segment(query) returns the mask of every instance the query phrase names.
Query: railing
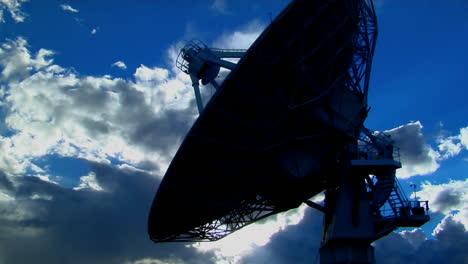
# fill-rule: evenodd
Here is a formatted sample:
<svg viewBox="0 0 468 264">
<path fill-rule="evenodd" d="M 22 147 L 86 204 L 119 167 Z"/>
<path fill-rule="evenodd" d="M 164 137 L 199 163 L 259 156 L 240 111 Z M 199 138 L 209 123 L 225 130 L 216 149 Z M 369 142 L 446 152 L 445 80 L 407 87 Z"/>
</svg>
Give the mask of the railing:
<svg viewBox="0 0 468 264">
<path fill-rule="evenodd" d="M 374 140 L 376 140 L 380 146 L 376 146 L 376 143 L 371 140 L 368 136 L 362 133 L 359 139 L 358 150 L 359 156 L 358 154 L 358 159 L 366 159 L 370 160 L 385 159 L 389 159 L 390 155 L 394 161 L 400 162 L 400 148 L 394 146 L 393 141 L 389 135 L 382 132 L 375 135 Z M 393 153 L 387 153 L 391 151 Z"/>
<path fill-rule="evenodd" d="M 210 50 L 218 52 L 238 52 L 240 53 L 248 51 L 245 49 L 229 49 L 213 48 L 209 48 Z"/>
<path fill-rule="evenodd" d="M 194 52 L 198 52 L 202 49 L 207 48 L 207 46 L 202 42 L 198 40 L 194 39 L 186 43 L 185 45 L 180 51 L 176 59 L 176 67 L 180 69 L 182 71 L 188 74 L 189 74 L 189 62 L 186 60 L 185 55 L 189 50 L 193 50 Z"/>
<path fill-rule="evenodd" d="M 414 216 L 424 216 L 428 215 L 428 211 L 429 209 L 428 205 L 428 201 L 409 201 L 406 206 L 401 206 L 396 208 L 396 210 L 393 210 L 389 204 L 387 203 L 381 208 L 380 213 L 380 217 L 384 219 L 397 218 L 409 217 Z"/>
<path fill-rule="evenodd" d="M 407 201 L 407 203 L 408 207 L 412 209 L 413 212 L 413 209 L 421 208 L 425 210 L 423 211 L 425 215 L 428 211 L 429 209 L 428 201 Z"/>
</svg>

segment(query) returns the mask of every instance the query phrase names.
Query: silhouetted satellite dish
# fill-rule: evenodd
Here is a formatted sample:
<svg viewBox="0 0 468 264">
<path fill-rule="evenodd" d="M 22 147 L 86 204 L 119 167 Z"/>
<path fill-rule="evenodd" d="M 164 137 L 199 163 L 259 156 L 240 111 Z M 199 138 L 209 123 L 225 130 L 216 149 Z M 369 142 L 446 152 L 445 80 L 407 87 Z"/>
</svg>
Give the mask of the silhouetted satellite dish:
<svg viewBox="0 0 468 264">
<path fill-rule="evenodd" d="M 346 263 L 372 263 L 373 255 L 370 243 L 399 226 L 420 225 L 429 219 L 425 212 L 416 216 L 411 208 L 423 208 L 419 205 L 411 206 L 402 198 L 393 198 L 400 194 L 395 185 L 395 170 L 401 166 L 394 154 L 393 143 L 387 136 L 370 132 L 363 125 L 368 113 L 367 92 L 377 29 L 374 9 L 371 0 L 297 0 L 291 2 L 265 30 L 245 53 L 236 66 L 220 59 L 223 53 L 235 52 L 209 48 L 200 43 L 190 43 L 182 49 L 178 66 L 192 76 L 200 115 L 184 140 L 163 178 L 150 212 L 148 230 L 151 239 L 156 242 L 183 241 L 210 241 L 217 240 L 249 224 L 274 214 L 298 207 L 303 202 L 325 212 L 325 224 L 321 255 L 321 263 L 339 263 L 332 256 L 366 256 L 370 262 L 355 260 Z M 218 66 L 229 68 L 231 72 L 205 107 L 197 95 L 199 78 L 206 84 L 220 71 Z M 326 190 L 326 205 L 322 206 L 307 200 Z M 393 211 L 392 219 L 386 216 L 382 209 L 387 203 Z M 203 65 L 207 67 L 204 74 Z"/>
</svg>

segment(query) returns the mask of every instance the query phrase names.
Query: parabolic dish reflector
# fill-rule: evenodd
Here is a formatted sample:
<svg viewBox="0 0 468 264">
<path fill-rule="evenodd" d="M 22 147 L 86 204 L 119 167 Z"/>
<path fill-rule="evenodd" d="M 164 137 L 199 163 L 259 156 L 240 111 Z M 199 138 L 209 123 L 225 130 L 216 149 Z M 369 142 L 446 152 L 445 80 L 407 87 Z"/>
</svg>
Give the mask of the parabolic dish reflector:
<svg viewBox="0 0 468 264">
<path fill-rule="evenodd" d="M 181 241 L 203 241 L 220 239 L 246 225 L 271 215 L 297 207 L 302 203 L 335 183 L 333 176 L 341 152 L 348 142 L 356 139 L 367 114 L 366 98 L 369 72 L 374 47 L 375 17 L 372 4 L 363 0 L 345 0 L 329 1 L 297 0 L 291 2 L 265 30 L 250 48 L 234 69 L 227 77 L 190 130 L 165 174 L 152 205 L 148 225 L 150 237 L 154 242 Z"/>
</svg>

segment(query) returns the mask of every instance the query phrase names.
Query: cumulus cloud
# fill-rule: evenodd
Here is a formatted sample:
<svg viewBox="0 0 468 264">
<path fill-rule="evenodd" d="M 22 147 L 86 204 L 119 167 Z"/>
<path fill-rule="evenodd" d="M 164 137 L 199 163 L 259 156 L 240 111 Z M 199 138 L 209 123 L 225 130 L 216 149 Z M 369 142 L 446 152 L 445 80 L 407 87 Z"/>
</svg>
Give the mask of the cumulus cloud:
<svg viewBox="0 0 468 264">
<path fill-rule="evenodd" d="M 394 142 L 396 147 L 398 147 L 401 158 L 402 168 L 396 171 L 399 178 L 408 178 L 415 175 L 426 175 L 435 172 L 440 166 L 437 161 L 439 153 L 432 148 L 426 141 L 422 132 L 423 125 L 418 121 L 417 122 L 409 123 L 390 130 L 385 131 L 385 133 L 389 134 Z"/>
<path fill-rule="evenodd" d="M 77 13 L 80 11 L 74 8 L 70 5 L 68 4 L 61 4 L 60 7 L 65 11 L 71 12 L 73 13 Z"/>
<path fill-rule="evenodd" d="M 8 81 L 16 81 L 21 78 L 27 77 L 30 72 L 33 71 L 41 70 L 53 63 L 53 60 L 47 58 L 54 54 L 51 50 L 41 49 L 33 56 L 29 53 L 27 41 L 23 38 L 19 38 L 14 41 L 8 41 L 0 46 L 0 64 L 2 67 L 1 76 L 0 74 L 1 80 Z"/>
<path fill-rule="evenodd" d="M 121 69 L 126 70 L 127 68 L 126 64 L 122 61 L 118 61 L 114 63 L 111 65 Z"/>
<path fill-rule="evenodd" d="M 437 148 L 433 148 L 428 143 L 422 132 L 423 126 L 419 121 L 415 121 L 384 132 L 390 135 L 399 151 L 402 164 L 402 168 L 396 171 L 399 178 L 408 178 L 417 175 L 425 175 L 433 173 L 440 167 L 440 162 L 458 155 L 464 150 L 468 148 L 468 127 L 461 128 L 459 134 L 455 136 L 441 137 L 437 139 Z"/>
<path fill-rule="evenodd" d="M 165 69 L 142 66 L 135 72 L 136 82 L 107 77 L 80 76 L 72 71 L 53 64 L 53 51 L 42 49 L 33 55 L 29 50 L 27 42 L 21 38 L 5 42 L 0 48 L 0 62 L 3 97 L 2 108 L 6 109 L 5 124 L 8 130 L 15 132 L 9 137 L 0 137 L 0 148 L 5 155 L 0 161 L 0 167 L 7 173 L 23 173 L 34 168 L 33 159 L 48 154 L 57 154 L 61 156 L 77 157 L 97 161 L 105 161 L 114 158 L 133 164 L 150 160 L 156 163 L 154 167 L 164 170 L 181 140 L 193 121 L 196 113 L 191 101 L 193 97 L 190 86 L 179 74 L 170 73 Z"/>
<path fill-rule="evenodd" d="M 95 27 L 93 30 L 92 28 L 91 34 L 94 35 L 97 33 L 97 29 Z"/>
<path fill-rule="evenodd" d="M 432 211 L 436 213 L 451 214 L 454 219 L 464 224 L 465 227 L 468 227 L 468 179 L 456 181 L 452 180 L 447 183 L 435 185 L 429 182 L 423 183 L 421 190 L 416 193 L 420 200 L 428 200 Z"/>
<path fill-rule="evenodd" d="M 86 189 L 98 191 L 102 191 L 103 189 L 99 184 L 97 180 L 96 175 L 94 172 L 90 172 L 88 175 L 80 177 L 80 181 L 79 186 L 78 186 L 73 189 L 77 190 Z"/>
<path fill-rule="evenodd" d="M 26 14 L 21 11 L 21 6 L 23 2 L 27 2 L 27 0 L 0 0 L 0 23 L 4 23 L 5 21 L 4 15 L 4 11 L 8 12 L 13 20 L 18 23 L 24 21 L 26 16 Z"/>
<path fill-rule="evenodd" d="M 460 129 L 460 133 L 459 134 L 455 136 L 451 136 L 444 138 L 443 137 L 438 140 L 438 147 L 439 151 L 441 154 L 440 158 L 443 160 L 446 159 L 456 156 L 462 151 L 468 149 L 468 127 L 465 127 Z"/>
<path fill-rule="evenodd" d="M 415 229 L 408 231 L 409 230 L 405 230 L 399 233 L 402 237 L 406 239 L 412 246 L 416 248 L 420 246 L 427 240 L 427 237 L 423 230 L 420 228 L 415 228 Z"/>
<path fill-rule="evenodd" d="M 438 226 L 434 235 L 435 239 L 428 239 L 419 228 L 411 232 L 393 233 L 375 243 L 376 255 L 377 263 L 387 264 L 402 263 L 426 264 L 447 263 L 465 263 L 468 258 L 468 253 L 466 249 L 468 246 L 468 233 L 463 224 L 454 220 L 451 216 L 447 216 Z"/>
</svg>

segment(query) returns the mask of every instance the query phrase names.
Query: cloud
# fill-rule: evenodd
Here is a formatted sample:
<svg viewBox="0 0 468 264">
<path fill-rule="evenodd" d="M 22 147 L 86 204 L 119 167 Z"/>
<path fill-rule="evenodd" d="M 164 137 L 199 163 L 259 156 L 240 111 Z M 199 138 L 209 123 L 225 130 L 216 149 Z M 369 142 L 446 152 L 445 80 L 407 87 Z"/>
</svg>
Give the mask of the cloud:
<svg viewBox="0 0 468 264">
<path fill-rule="evenodd" d="M 80 177 L 80 182 L 79 186 L 78 186 L 73 189 L 78 190 L 87 189 L 97 191 L 102 191 L 104 190 L 99 184 L 96 178 L 96 174 L 94 172 L 90 172 L 88 175 Z"/>
<path fill-rule="evenodd" d="M 29 176 L 19 176 L 15 178 L 14 201 L 0 201 L 0 227 L 0 247 L 2 251 L 0 263 L 35 263 L 39 260 L 44 263 L 169 263 L 177 257 L 178 261 L 172 263 L 211 263 L 212 254 L 208 253 L 203 254 L 182 244 L 153 244 L 148 238 L 146 232 L 147 214 L 160 178 L 147 172 L 131 168 L 120 168 L 104 164 L 89 163 L 96 182 L 103 187 L 104 191 L 91 190 L 87 188 L 69 189 Z M 31 199 L 33 195 L 48 195 L 53 199 Z M 23 251 L 27 247 L 27 252 Z"/>
<path fill-rule="evenodd" d="M 5 23 L 4 12 L 5 11 L 9 12 L 10 15 L 13 20 L 17 23 L 24 22 L 26 15 L 26 14 L 21 11 L 21 6 L 23 2 L 27 2 L 27 0 L 0 0 L 0 23 Z"/>
<path fill-rule="evenodd" d="M 114 66 L 124 70 L 128 69 L 127 68 L 126 64 L 122 61 L 118 61 L 112 64 L 112 66 Z"/>
<path fill-rule="evenodd" d="M 0 138 L 0 150 L 5 154 L 0 161 L 0 168 L 7 174 L 23 173 L 35 168 L 34 159 L 50 154 L 56 154 L 60 156 L 75 157 L 98 161 L 108 161 L 113 158 L 135 165 L 151 160 L 155 167 L 164 170 L 194 119 L 196 111 L 193 102 L 193 95 L 189 82 L 178 73 L 173 73 L 161 68 L 149 68 L 143 65 L 135 71 L 136 82 L 108 77 L 80 76 L 76 73 L 53 63 L 53 51 L 42 49 L 32 55 L 24 38 L 4 42 L 0 48 L 1 88 L 3 96 L 2 107 L 6 112 L 4 123 L 7 129 L 12 132 L 12 136 Z"/>
<path fill-rule="evenodd" d="M 60 6 L 63 10 L 74 13 L 78 13 L 80 11 L 72 7 L 68 4 L 61 4 Z"/>
<path fill-rule="evenodd" d="M 417 122 L 409 123 L 390 130 L 384 131 L 385 133 L 389 134 L 394 142 L 396 147 L 398 147 L 401 158 L 402 168 L 396 171 L 399 178 L 408 178 L 415 175 L 426 175 L 435 172 L 439 167 L 437 160 L 440 154 L 431 147 L 426 141 L 422 133 L 422 125 L 418 120 Z"/>
<path fill-rule="evenodd" d="M 438 226 L 434 234 L 435 239 L 428 239 L 420 229 L 409 232 L 405 231 L 400 233 L 392 233 L 386 237 L 381 239 L 375 243 L 376 257 L 377 263 L 385 264 L 402 263 L 426 264 L 447 263 L 465 263 L 468 258 L 468 253 L 466 249 L 468 245 L 468 233 L 463 224 L 454 220 L 452 216 L 446 216 Z"/>
<path fill-rule="evenodd" d="M 412 246 L 416 248 L 422 245 L 427 239 L 426 235 L 422 229 L 420 228 L 415 228 L 415 229 L 408 231 L 409 230 L 405 230 L 399 233 L 402 237 L 406 239 Z"/>
<path fill-rule="evenodd" d="M 229 49 L 248 49 L 258 37 L 265 28 L 267 26 L 256 20 L 254 20 L 245 26 L 240 29 L 233 32 L 229 32 L 225 33 L 220 37 L 213 42 L 213 47 Z"/>
<path fill-rule="evenodd" d="M 95 27 L 93 30 L 92 28 L 91 34 L 94 35 L 97 33 L 97 29 Z"/>
<path fill-rule="evenodd" d="M 214 0 L 213 4 L 211 5 L 211 9 L 215 11 L 216 13 L 225 15 L 229 13 L 227 9 L 226 2 L 225 0 Z"/>
<path fill-rule="evenodd" d="M 443 137 L 438 140 L 438 147 L 439 151 L 441 154 L 440 159 L 443 160 L 457 156 L 461 151 L 468 149 L 468 127 L 465 127 L 460 129 L 460 131 L 459 135 L 453 136 L 451 136 L 444 138 Z"/>
<path fill-rule="evenodd" d="M 457 181 L 452 180 L 447 183 L 435 185 L 429 182 L 423 183 L 421 190 L 417 192 L 417 195 L 420 199 L 429 201 L 430 208 L 434 213 L 452 214 L 454 218 L 468 227 L 468 179 Z"/>
<path fill-rule="evenodd" d="M 455 136 L 441 137 L 437 140 L 437 149 L 433 149 L 427 142 L 422 132 L 423 126 L 419 121 L 415 121 L 384 132 L 390 135 L 396 146 L 399 150 L 402 165 L 401 169 L 397 170 L 397 177 L 405 179 L 417 175 L 427 175 L 435 172 L 440 166 L 440 162 L 458 155 L 464 150 L 468 148 L 468 127 L 461 128 L 459 134 Z"/>
<path fill-rule="evenodd" d="M 28 50 L 28 45 L 25 39 L 19 38 L 14 41 L 8 41 L 0 45 L 0 64 L 3 68 L 0 76 L 0 80 L 9 81 L 15 81 L 21 78 L 28 76 L 31 71 L 41 70 L 53 63 L 53 60 L 47 58 L 54 54 L 51 50 L 41 49 L 33 57 Z"/>
</svg>

